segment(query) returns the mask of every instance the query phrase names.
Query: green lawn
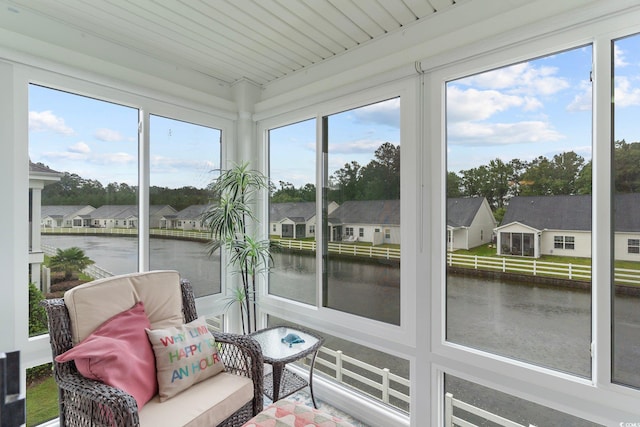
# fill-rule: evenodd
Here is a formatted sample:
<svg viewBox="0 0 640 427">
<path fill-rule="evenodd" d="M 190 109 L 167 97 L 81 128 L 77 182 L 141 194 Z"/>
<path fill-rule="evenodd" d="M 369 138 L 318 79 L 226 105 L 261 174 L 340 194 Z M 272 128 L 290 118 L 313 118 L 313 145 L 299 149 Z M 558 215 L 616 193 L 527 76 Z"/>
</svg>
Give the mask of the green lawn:
<svg viewBox="0 0 640 427">
<path fill-rule="evenodd" d="M 58 410 L 57 387 L 53 377 L 49 376 L 43 380 L 35 382 L 27 387 L 26 394 L 26 423 L 27 427 L 36 426 L 52 419 L 58 417 Z"/>
<path fill-rule="evenodd" d="M 565 264 L 584 265 L 591 265 L 591 258 L 572 257 L 562 256 L 543 255 L 537 260 L 547 262 L 553 262 Z M 487 244 L 468 250 L 456 250 L 455 254 L 472 255 L 501 258 L 505 256 L 501 255 L 497 255 L 495 245 Z M 614 267 L 618 268 L 633 269 L 640 270 L 640 262 L 626 261 L 617 260 Z"/>
</svg>

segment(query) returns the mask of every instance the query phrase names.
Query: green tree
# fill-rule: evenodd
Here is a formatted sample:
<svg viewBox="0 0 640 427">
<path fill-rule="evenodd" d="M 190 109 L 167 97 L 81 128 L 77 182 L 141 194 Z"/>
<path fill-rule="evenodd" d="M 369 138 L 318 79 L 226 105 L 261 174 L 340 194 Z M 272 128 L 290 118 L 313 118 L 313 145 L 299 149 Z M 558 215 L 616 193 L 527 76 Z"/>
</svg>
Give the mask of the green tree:
<svg viewBox="0 0 640 427">
<path fill-rule="evenodd" d="M 446 190 L 448 198 L 455 198 L 462 197 L 461 184 L 461 178 L 454 172 L 448 172 L 447 177 Z"/>
<path fill-rule="evenodd" d="M 88 266 L 94 264 L 94 261 L 87 257 L 86 256 L 83 250 L 77 247 L 72 247 L 67 249 L 62 249 L 58 248 L 55 255 L 50 258 L 49 268 L 54 271 L 64 271 L 65 275 L 65 280 L 70 280 L 72 277 L 74 272 L 78 271 L 79 272 L 83 270 Z"/>
<path fill-rule="evenodd" d="M 41 291 L 33 283 L 29 283 L 29 336 L 36 336 L 47 332 L 48 328 L 46 311 L 40 304 L 44 297 Z"/>
<path fill-rule="evenodd" d="M 339 203 L 350 200 L 361 200 L 361 187 L 360 189 L 361 167 L 357 161 L 351 161 L 351 163 L 346 163 L 343 168 L 337 170 L 334 173 L 331 180 L 333 188 L 331 194 L 331 199 L 336 201 Z"/>
<path fill-rule="evenodd" d="M 576 194 L 585 195 L 592 193 L 592 161 L 590 160 L 582 167 L 576 180 Z"/>
<path fill-rule="evenodd" d="M 531 162 L 522 177 L 522 181 L 527 184 L 522 187 L 522 195 L 569 195 L 578 194 L 578 180 L 581 171 L 585 163 L 584 158 L 578 155 L 575 152 L 571 151 L 555 155 L 551 161 L 544 156 L 540 156 Z"/>
<path fill-rule="evenodd" d="M 620 141 L 616 141 L 614 145 L 615 149 L 614 154 L 614 182 L 616 192 L 621 193 L 633 193 L 640 192 L 640 168 L 637 167 L 640 163 L 640 142 L 628 143 L 624 140 Z"/>
<path fill-rule="evenodd" d="M 385 141 L 374 153 L 374 159 L 361 169 L 359 180 L 359 194 L 363 200 L 391 200 L 400 198 L 400 147 Z"/>
</svg>

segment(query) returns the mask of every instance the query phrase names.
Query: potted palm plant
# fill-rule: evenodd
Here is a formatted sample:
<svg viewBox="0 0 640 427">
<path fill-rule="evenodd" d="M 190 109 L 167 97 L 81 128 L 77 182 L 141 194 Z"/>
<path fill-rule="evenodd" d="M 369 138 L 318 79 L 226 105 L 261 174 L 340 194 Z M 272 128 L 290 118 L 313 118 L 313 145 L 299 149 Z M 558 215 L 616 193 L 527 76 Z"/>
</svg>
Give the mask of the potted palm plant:
<svg viewBox="0 0 640 427">
<path fill-rule="evenodd" d="M 258 275 L 268 271 L 272 260 L 269 239 L 257 239 L 252 231 L 258 222 L 252 208 L 260 191 L 267 189 L 267 179 L 261 172 L 250 169 L 248 163 L 235 164 L 231 169 L 224 171 L 210 185 L 216 201 L 203 214 L 202 219 L 211 236 L 210 253 L 220 248 L 228 253 L 228 264 L 240 277 L 240 282 L 230 298 L 228 307 L 236 303 L 240 304 L 243 333 L 250 333 L 256 330 L 257 315 L 256 302 L 256 279 Z"/>
</svg>

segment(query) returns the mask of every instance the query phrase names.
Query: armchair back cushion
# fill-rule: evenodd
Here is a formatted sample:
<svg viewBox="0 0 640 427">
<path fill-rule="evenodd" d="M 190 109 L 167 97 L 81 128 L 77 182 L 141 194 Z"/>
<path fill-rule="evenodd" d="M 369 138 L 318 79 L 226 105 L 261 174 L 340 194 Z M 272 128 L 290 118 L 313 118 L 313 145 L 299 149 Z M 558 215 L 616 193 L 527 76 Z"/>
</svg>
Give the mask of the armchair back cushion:
<svg viewBox="0 0 640 427">
<path fill-rule="evenodd" d="M 118 314 L 105 322 L 95 331 L 77 345 L 55 358 L 56 362 L 67 362 L 74 359 L 78 371 L 86 378 L 93 379 L 123 390 L 133 396 L 137 402 L 138 408 L 142 408 L 156 393 L 158 389 L 154 359 L 154 353 L 146 335 L 145 330 L 150 324 L 144 310 L 144 306 L 141 301 L 131 309 Z"/>
<path fill-rule="evenodd" d="M 77 345 L 107 320 L 118 314 L 130 309 L 138 302 L 144 302 L 144 308 L 151 325 L 151 329 L 157 329 L 180 326 L 185 322 L 182 310 L 182 297 L 179 273 L 175 271 L 158 271 L 135 273 L 96 280 L 76 287 L 65 292 L 64 301 L 69 313 L 73 346 Z"/>
</svg>

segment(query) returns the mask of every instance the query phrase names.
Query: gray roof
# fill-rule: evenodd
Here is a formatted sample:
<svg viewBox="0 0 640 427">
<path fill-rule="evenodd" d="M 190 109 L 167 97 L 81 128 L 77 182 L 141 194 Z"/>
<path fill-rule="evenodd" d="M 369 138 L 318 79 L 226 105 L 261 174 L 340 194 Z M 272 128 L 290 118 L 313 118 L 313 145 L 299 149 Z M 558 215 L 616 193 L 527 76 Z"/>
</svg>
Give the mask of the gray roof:
<svg viewBox="0 0 640 427">
<path fill-rule="evenodd" d="M 283 219 L 288 218 L 295 222 L 304 222 L 308 220 L 316 214 L 316 202 L 289 202 L 285 203 L 272 203 L 270 206 L 269 222 L 277 222 Z"/>
<path fill-rule="evenodd" d="M 505 213 L 502 223 L 504 225 L 515 222 L 519 222 L 539 230 L 550 229 L 584 231 L 591 230 L 591 195 L 559 195 L 557 196 L 519 196 L 511 199 Z"/>
<path fill-rule="evenodd" d="M 94 219 L 104 219 L 108 218 L 115 219 L 123 219 L 131 217 L 138 217 L 138 205 L 104 205 L 89 213 L 90 217 Z M 154 215 L 162 210 L 167 209 L 173 214 L 176 213 L 175 209 L 169 205 L 149 205 L 149 214 Z"/>
<path fill-rule="evenodd" d="M 138 213 L 138 209 L 137 205 L 104 205 L 91 212 L 91 217 L 94 219 L 104 219 L 108 218 L 113 219 L 127 218 L 132 216 L 137 217 Z"/>
<path fill-rule="evenodd" d="M 516 221 L 539 230 L 549 229 L 587 231 L 591 230 L 592 195 L 580 195 L 566 196 L 522 196 L 511 198 L 501 225 L 511 224 Z M 634 214 L 640 206 L 640 193 L 627 193 L 625 194 L 615 194 L 614 199 L 614 227 L 616 232 L 640 232 L 640 215 Z"/>
<path fill-rule="evenodd" d="M 42 164 L 38 164 L 34 163 L 31 161 L 29 161 L 29 172 L 40 173 L 46 173 L 58 175 L 62 175 L 62 173 L 52 169 Z"/>
<path fill-rule="evenodd" d="M 622 232 L 636 232 L 640 231 L 640 215 L 638 215 L 638 210 L 640 207 L 640 193 L 628 193 L 626 194 L 617 194 L 614 198 L 614 225 L 615 231 Z"/>
<path fill-rule="evenodd" d="M 193 205 L 189 206 L 178 212 L 172 215 L 165 215 L 165 217 L 169 217 L 182 220 L 188 220 L 199 219 L 204 211 L 211 205 L 207 204 L 203 204 L 199 205 Z"/>
<path fill-rule="evenodd" d="M 334 224 L 363 224 L 400 225 L 400 199 L 394 200 L 349 201 L 342 203 L 330 216 L 329 220 Z"/>
<path fill-rule="evenodd" d="M 50 217 L 64 217 L 70 215 L 87 207 L 94 208 L 89 205 L 42 205 L 41 208 L 41 218 Z"/>
<path fill-rule="evenodd" d="M 453 227 L 470 227 L 478 211 L 482 205 L 485 199 L 481 197 L 469 197 L 465 198 L 447 198 L 447 211 L 446 215 L 447 219 L 447 225 Z"/>
</svg>

